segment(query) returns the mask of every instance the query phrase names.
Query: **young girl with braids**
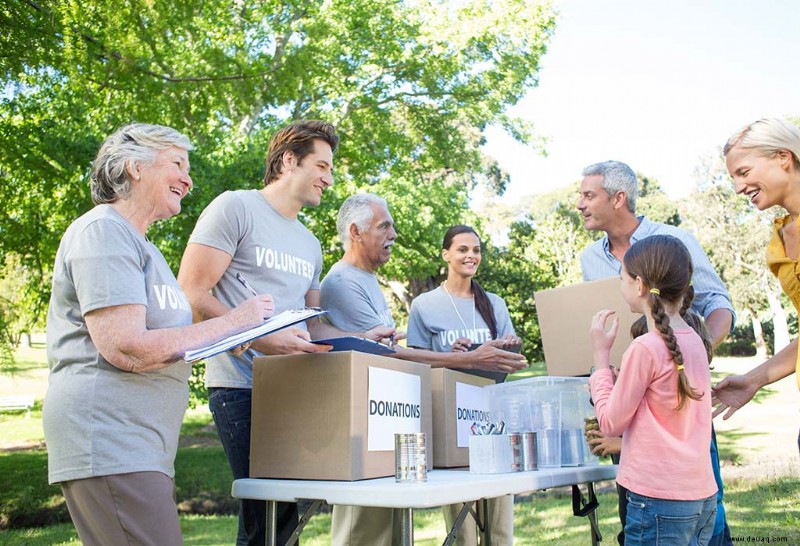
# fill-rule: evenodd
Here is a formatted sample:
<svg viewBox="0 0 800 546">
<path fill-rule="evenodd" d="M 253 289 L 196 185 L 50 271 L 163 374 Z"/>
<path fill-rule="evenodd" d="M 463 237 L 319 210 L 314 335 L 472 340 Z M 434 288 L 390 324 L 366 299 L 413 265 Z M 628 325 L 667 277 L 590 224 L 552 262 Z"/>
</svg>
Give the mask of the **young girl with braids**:
<svg viewBox="0 0 800 546">
<path fill-rule="evenodd" d="M 505 302 L 499 296 L 485 291 L 473 278 L 481 262 L 481 243 L 475 229 L 464 225 L 456 225 L 448 229 L 442 242 L 442 256 L 448 267 L 447 278 L 440 287 L 414 298 L 410 312 L 407 337 L 407 346 L 441 352 L 466 351 L 474 344 L 490 343 L 505 348 L 519 347 L 522 341 L 515 334 Z M 490 499 L 489 510 L 491 518 L 492 544 L 503 545 L 513 545 L 513 495 Z M 470 515 L 462 525 L 454 544 L 458 546 L 473 546 L 478 543 L 475 519 Z M 464 504 L 456 504 L 443 507 L 446 525 L 449 530 Z M 498 382 L 503 382 L 506 373 L 459 369 L 459 371 L 490 377 Z"/>
<path fill-rule="evenodd" d="M 711 346 L 701 321 L 689 308 L 693 298 L 691 258 L 684 244 L 672 236 L 654 235 L 632 245 L 624 257 L 621 278 L 621 293 L 632 311 L 643 315 L 631 329 L 633 341 L 623 357 L 616 384 L 609 365 L 609 353 L 617 334 L 618 318 L 612 318 L 610 329 L 606 331 L 606 323 L 614 311 L 601 311 L 592 318 L 591 332 L 596 369 L 589 381 L 601 431 L 608 435 L 624 436 L 617 482 L 627 489 L 628 506 L 624 530 L 626 545 L 668 546 L 706 545 L 713 533 L 717 487 L 710 462 L 711 420 L 710 370 Z"/>
</svg>

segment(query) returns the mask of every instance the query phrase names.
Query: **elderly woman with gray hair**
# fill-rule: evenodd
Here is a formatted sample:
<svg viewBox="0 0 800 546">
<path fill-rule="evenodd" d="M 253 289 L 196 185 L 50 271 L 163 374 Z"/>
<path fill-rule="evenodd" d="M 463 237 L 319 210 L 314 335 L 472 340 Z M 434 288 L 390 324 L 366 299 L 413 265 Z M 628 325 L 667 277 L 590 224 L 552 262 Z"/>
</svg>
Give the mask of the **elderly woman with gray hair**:
<svg viewBox="0 0 800 546">
<path fill-rule="evenodd" d="M 73 522 L 84 545 L 135 544 L 170 546 L 182 543 L 175 499 L 174 462 L 181 423 L 187 404 L 191 366 L 182 359 L 185 352 L 259 325 L 274 312 L 273 300 L 268 294 L 250 298 L 224 316 L 193 325 L 191 308 L 162 254 L 146 237 L 147 228 L 158 220 L 172 217 L 181 211 L 181 202 L 192 187 L 188 151 L 193 149 L 187 137 L 173 129 L 157 125 L 133 124 L 121 128 L 105 140 L 93 165 L 90 187 L 95 207 L 73 222 L 64 234 L 57 252 L 47 322 L 47 347 L 50 376 L 43 412 L 50 482 L 60 484 Z"/>
</svg>

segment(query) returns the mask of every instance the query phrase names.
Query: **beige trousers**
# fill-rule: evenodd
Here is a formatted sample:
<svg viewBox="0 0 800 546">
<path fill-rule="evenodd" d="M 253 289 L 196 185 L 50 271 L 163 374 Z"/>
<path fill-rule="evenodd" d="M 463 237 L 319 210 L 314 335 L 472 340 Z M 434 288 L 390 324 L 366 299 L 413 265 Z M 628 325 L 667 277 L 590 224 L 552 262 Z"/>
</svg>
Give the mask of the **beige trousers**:
<svg viewBox="0 0 800 546">
<path fill-rule="evenodd" d="M 396 546 L 400 545 L 401 525 L 401 512 L 397 509 L 336 505 L 333 509 L 331 529 L 331 546 Z M 509 546 L 513 544 L 513 495 L 489 499 L 489 504 L 492 544 L 499 546 Z M 459 546 L 474 546 L 478 544 L 477 525 L 473 516 L 469 515 L 460 528 L 455 544 Z M 459 503 L 442 507 L 447 533 L 451 528 L 463 505 Z"/>
<path fill-rule="evenodd" d="M 389 508 L 367 507 L 343 505 L 335 505 L 332 512 L 331 535 L 331 546 L 396 546 L 400 545 L 402 522 L 401 510 Z"/>
<path fill-rule="evenodd" d="M 133 473 L 95 477 L 64 482 L 60 484 L 65 497 L 69 513 L 84 546 L 132 545 L 153 546 L 182 546 L 182 539 L 175 497 L 174 480 L 161 472 L 139 472 Z"/>
<path fill-rule="evenodd" d="M 506 495 L 501 497 L 488 499 L 488 507 L 490 514 L 490 524 L 492 545 L 501 546 L 509 546 L 513 544 L 513 525 L 514 495 Z M 477 524 L 473 515 L 469 514 L 464 521 L 454 542 L 454 546 L 475 546 L 479 544 Z M 447 533 L 451 529 L 463 506 L 463 502 L 442 507 Z M 483 519 L 482 503 L 478 502 L 473 508 L 477 507 L 479 516 Z"/>
</svg>

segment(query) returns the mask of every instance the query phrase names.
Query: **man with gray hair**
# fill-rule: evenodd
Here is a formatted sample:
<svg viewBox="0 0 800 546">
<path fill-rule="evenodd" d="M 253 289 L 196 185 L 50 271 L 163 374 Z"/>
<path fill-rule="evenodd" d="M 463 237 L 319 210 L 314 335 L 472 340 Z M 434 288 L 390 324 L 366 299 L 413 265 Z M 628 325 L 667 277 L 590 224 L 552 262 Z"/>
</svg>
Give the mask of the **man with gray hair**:
<svg viewBox="0 0 800 546">
<path fill-rule="evenodd" d="M 685 230 L 669 225 L 648 220 L 645 216 L 636 216 L 637 176 L 627 164 L 617 161 L 607 161 L 588 166 L 584 170 L 577 207 L 583 216 L 585 229 L 606 232 L 602 238 L 586 247 L 580 256 L 583 281 L 589 281 L 620 275 L 623 257 L 632 244 L 651 235 L 664 234 L 676 237 L 686 245 L 691 255 L 694 268 L 693 285 L 696 293 L 692 309 L 703 317 L 714 346 L 718 345 L 731 331 L 734 317 L 734 311 L 726 288 L 714 269 L 696 238 Z"/>
<path fill-rule="evenodd" d="M 393 220 L 385 200 L 373 194 L 365 193 L 351 196 L 340 207 L 337 220 L 337 229 L 345 250 L 343 258 L 332 266 L 320 285 L 320 304 L 328 313 L 323 318 L 341 331 L 366 331 L 376 327 L 394 327 L 394 321 L 375 272 L 390 259 L 393 245 L 397 237 Z M 371 508 L 348 506 L 334 506 L 331 530 L 332 544 L 336 546 L 389 546 L 400 543 L 401 512 L 388 508 Z M 439 352 L 395 346 L 395 358 L 425 363 L 433 367 L 445 367 L 455 369 L 480 369 L 510 373 L 528 367 L 524 356 L 504 350 L 505 339 L 487 341 L 473 352 Z M 401 333 L 396 339 L 404 337 Z"/>
<path fill-rule="evenodd" d="M 735 316 L 731 300 L 726 288 L 696 238 L 689 232 L 674 226 L 648 220 L 645 216 L 636 216 L 635 211 L 638 181 L 635 172 L 625 163 L 611 160 L 590 165 L 584 169 L 577 208 L 582 213 L 586 229 L 605 232 L 605 236 L 584 248 L 580 258 L 583 280 L 591 281 L 620 275 L 624 256 L 633 243 L 656 234 L 672 235 L 682 241 L 689 251 L 694 269 L 692 281 L 695 294 L 691 309 L 704 318 L 713 346 L 717 347 L 732 329 Z M 716 524 L 709 546 L 720 546 L 732 544 L 722 501 L 723 491 L 716 440 L 712 427 L 711 461 L 719 489 Z M 621 450 L 621 439 L 605 437 L 598 431 L 591 431 L 596 436 L 588 441 L 595 454 L 611 455 L 616 464 Z M 619 510 L 621 522 L 624 528 L 627 509 L 626 489 L 617 484 L 619 495 Z M 617 540 L 624 545 L 624 532 L 620 532 Z"/>
<path fill-rule="evenodd" d="M 362 331 L 357 329 L 351 329 L 350 325 L 371 323 L 376 326 L 394 327 L 394 321 L 374 272 L 391 258 L 391 250 L 397 235 L 386 201 L 377 195 L 364 193 L 350 196 L 340 208 L 337 219 L 337 231 L 345 250 L 343 258 L 331 267 L 320 287 L 320 304 L 328 313 L 326 320 L 340 329 L 351 331 Z"/>
<path fill-rule="evenodd" d="M 375 194 L 363 193 L 350 196 L 340 208 L 337 220 L 337 229 L 345 250 L 343 258 L 332 266 L 320 285 L 320 306 L 329 313 L 322 318 L 340 330 L 360 332 L 379 327 L 394 328 L 394 321 L 382 291 L 375 272 L 390 259 L 397 233 L 394 228 L 394 222 L 385 200 Z M 395 358 L 425 363 L 433 367 L 445 367 L 453 369 L 479 369 L 512 373 L 528 366 L 524 356 L 504 350 L 505 340 L 489 340 L 473 352 L 439 352 L 401 347 L 395 347 Z M 404 338 L 403 333 L 395 336 L 396 340 Z"/>
</svg>

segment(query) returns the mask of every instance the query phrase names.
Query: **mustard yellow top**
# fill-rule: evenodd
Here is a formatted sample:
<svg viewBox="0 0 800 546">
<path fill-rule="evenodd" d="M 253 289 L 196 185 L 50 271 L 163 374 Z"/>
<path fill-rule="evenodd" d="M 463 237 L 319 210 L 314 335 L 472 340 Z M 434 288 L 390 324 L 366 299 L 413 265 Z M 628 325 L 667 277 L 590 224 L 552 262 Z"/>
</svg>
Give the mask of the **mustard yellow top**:
<svg viewBox="0 0 800 546">
<path fill-rule="evenodd" d="M 783 290 L 790 299 L 800 315 L 800 263 L 787 257 L 780 231 L 790 220 L 790 215 L 774 219 L 773 236 L 767 247 L 766 256 L 767 265 L 780 282 Z M 796 364 L 796 380 L 800 389 L 800 349 L 798 353 Z"/>
</svg>

